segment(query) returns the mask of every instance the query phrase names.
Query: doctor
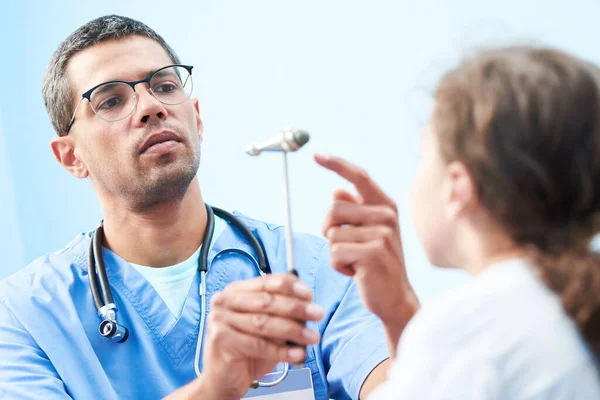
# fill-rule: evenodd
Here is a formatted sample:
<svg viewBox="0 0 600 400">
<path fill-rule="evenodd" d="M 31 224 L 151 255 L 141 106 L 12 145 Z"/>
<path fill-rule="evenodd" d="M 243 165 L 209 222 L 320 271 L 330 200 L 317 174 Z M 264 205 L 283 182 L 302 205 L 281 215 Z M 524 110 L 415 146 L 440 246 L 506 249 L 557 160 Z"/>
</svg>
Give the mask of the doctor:
<svg viewBox="0 0 600 400">
<path fill-rule="evenodd" d="M 389 353 L 384 332 L 377 318 L 363 307 L 355 283 L 332 269 L 325 240 L 306 235 L 296 235 L 296 250 L 299 279 L 286 273 L 284 231 L 279 227 L 236 214 L 237 218 L 262 242 L 272 274 L 260 278 L 256 265 L 257 254 L 233 223 L 215 216 L 212 240 L 203 247 L 209 213 L 197 177 L 203 131 L 198 101 L 191 96 L 192 67 L 182 65 L 171 48 L 152 29 L 137 21 L 113 15 L 95 19 L 75 31 L 61 44 L 51 60 L 43 82 L 43 98 L 57 136 L 50 144 L 57 161 L 74 177 L 89 180 L 98 194 L 104 218 L 96 237 L 116 308 L 116 319 L 129 333 L 121 344 L 99 333 L 100 318 L 91 292 L 88 260 L 94 228 L 77 236 L 62 249 L 41 258 L 0 283 L 0 396 L 4 399 L 161 399 L 234 399 L 244 396 L 251 382 L 273 370 L 280 362 L 301 363 L 309 370 L 316 399 L 356 399 L 363 398 L 384 379 Z M 201 357 L 195 359 L 201 321 L 198 262 L 202 250 L 208 250 L 207 311 L 206 328 L 200 333 Z M 202 375 L 196 377 L 196 363 Z"/>
</svg>

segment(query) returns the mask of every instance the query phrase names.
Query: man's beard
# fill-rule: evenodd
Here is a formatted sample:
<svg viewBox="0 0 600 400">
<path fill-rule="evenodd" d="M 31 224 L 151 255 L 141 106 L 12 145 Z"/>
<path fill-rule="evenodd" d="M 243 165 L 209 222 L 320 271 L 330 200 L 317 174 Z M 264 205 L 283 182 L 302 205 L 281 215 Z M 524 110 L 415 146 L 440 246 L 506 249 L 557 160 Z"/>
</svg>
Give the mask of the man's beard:
<svg viewBox="0 0 600 400">
<path fill-rule="evenodd" d="M 137 171 L 133 176 L 129 174 L 123 175 L 119 170 L 102 168 L 95 174 L 90 173 L 90 179 L 102 185 L 108 193 L 118 200 L 128 209 L 135 212 L 148 212 L 164 203 L 180 200 L 186 193 L 190 184 L 198 172 L 201 155 L 201 140 L 193 135 L 189 141 L 181 142 L 186 148 L 185 152 L 176 156 L 167 153 L 158 157 L 151 166 L 138 160 L 134 167 Z M 109 160 L 105 160 L 98 165 L 110 166 L 119 165 L 122 161 L 116 158 Z M 168 127 L 179 133 L 181 137 L 186 137 L 180 130 Z M 138 148 L 141 144 L 132 147 Z"/>
<path fill-rule="evenodd" d="M 165 168 L 170 170 L 159 174 L 150 174 L 143 180 L 139 184 L 137 188 L 131 188 L 131 198 L 130 207 L 139 212 L 149 211 L 162 203 L 182 199 L 199 169 L 200 156 L 193 158 L 192 162 L 187 163 L 183 165 L 183 160 L 177 160 L 171 165 L 157 168 Z"/>
</svg>

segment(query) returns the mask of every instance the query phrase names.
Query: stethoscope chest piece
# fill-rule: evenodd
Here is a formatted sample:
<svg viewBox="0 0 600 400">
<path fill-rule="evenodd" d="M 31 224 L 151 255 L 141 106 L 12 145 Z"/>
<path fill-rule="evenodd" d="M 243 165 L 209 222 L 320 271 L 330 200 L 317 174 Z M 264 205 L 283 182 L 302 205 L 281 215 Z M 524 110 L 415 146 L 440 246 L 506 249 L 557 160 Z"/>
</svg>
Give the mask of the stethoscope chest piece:
<svg viewBox="0 0 600 400">
<path fill-rule="evenodd" d="M 111 320 L 105 319 L 100 324 L 99 329 L 100 333 L 103 337 L 108 338 L 118 343 L 124 343 L 128 338 L 128 330 L 124 327 L 116 322 Z"/>
</svg>

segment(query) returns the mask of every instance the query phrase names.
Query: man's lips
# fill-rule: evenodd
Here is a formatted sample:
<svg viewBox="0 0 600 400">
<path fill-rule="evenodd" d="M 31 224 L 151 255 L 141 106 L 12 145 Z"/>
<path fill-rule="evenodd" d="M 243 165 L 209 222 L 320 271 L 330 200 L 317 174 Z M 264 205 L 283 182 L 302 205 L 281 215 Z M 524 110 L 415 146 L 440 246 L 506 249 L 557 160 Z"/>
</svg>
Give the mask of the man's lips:
<svg viewBox="0 0 600 400">
<path fill-rule="evenodd" d="M 140 153 L 141 154 L 151 151 L 151 152 L 167 150 L 175 146 L 181 142 L 179 136 L 174 133 L 170 131 L 162 131 L 150 135 L 143 144 L 141 148 Z"/>
</svg>

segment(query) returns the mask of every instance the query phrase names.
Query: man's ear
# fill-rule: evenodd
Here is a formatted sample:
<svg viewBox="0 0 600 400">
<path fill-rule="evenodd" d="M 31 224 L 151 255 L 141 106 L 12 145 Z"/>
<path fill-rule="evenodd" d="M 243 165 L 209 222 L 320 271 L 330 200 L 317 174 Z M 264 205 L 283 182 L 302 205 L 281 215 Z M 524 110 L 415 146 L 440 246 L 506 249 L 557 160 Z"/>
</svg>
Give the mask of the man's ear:
<svg viewBox="0 0 600 400">
<path fill-rule="evenodd" d="M 89 172 L 83 161 L 77 157 L 75 149 L 75 139 L 71 136 L 63 136 L 61 137 L 57 137 L 52 140 L 50 144 L 54 155 L 58 162 L 73 176 L 79 178 L 88 178 Z"/>
<path fill-rule="evenodd" d="M 196 119 L 197 127 L 200 137 L 201 142 L 202 142 L 203 136 L 203 124 L 200 116 L 199 103 L 197 98 L 193 98 L 192 101 L 193 102 L 196 115 Z"/>
</svg>

